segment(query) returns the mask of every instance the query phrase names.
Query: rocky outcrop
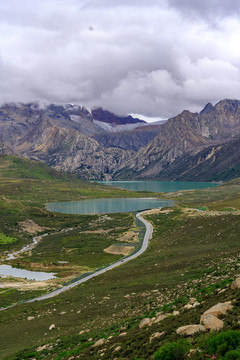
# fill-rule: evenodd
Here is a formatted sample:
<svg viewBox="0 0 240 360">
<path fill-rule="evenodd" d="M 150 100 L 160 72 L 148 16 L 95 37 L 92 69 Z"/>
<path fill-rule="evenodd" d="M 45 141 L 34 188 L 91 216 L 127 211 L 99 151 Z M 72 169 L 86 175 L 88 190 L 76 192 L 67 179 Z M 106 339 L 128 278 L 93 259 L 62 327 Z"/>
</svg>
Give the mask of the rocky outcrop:
<svg viewBox="0 0 240 360">
<path fill-rule="evenodd" d="M 176 331 L 178 335 L 189 336 L 193 335 L 199 332 L 206 332 L 206 328 L 203 325 L 199 324 L 197 325 L 188 325 L 180 327 L 179 327 Z"/>
<path fill-rule="evenodd" d="M 227 302 L 223 303 L 219 303 L 209 309 L 204 312 L 201 318 L 201 321 L 204 316 L 209 315 L 209 314 L 214 316 L 217 317 L 221 315 L 226 315 L 226 314 L 230 309 L 231 311 L 233 307 L 230 302 Z"/>
<path fill-rule="evenodd" d="M 103 345 L 106 343 L 106 339 L 105 338 L 101 338 L 103 339 L 100 339 L 93 344 L 92 346 L 93 348 L 102 346 Z"/>
<path fill-rule="evenodd" d="M 217 331 L 223 328 L 224 324 L 222 320 L 218 319 L 217 317 L 210 314 L 206 314 L 208 315 L 202 315 L 201 320 L 201 322 L 207 330 L 215 330 Z"/>
<path fill-rule="evenodd" d="M 232 282 L 230 288 L 231 286 L 232 291 L 233 290 L 240 288 L 240 277 L 237 278 Z"/>
<path fill-rule="evenodd" d="M 139 327 L 140 329 L 144 327 L 151 326 L 152 324 L 152 322 L 150 318 L 146 318 L 142 319 L 139 325 Z"/>
</svg>

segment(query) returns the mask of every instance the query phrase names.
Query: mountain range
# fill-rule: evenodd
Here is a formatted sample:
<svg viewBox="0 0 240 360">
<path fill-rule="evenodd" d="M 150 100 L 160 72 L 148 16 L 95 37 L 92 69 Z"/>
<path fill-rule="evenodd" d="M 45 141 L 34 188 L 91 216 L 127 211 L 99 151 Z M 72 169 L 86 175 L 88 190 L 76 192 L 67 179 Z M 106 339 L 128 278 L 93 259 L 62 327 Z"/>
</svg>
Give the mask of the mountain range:
<svg viewBox="0 0 240 360">
<path fill-rule="evenodd" d="M 168 180 L 211 181 L 227 180 L 240 176 L 239 154 L 240 150 L 240 101 L 236 100 L 225 99 L 214 105 L 208 103 L 200 113 L 192 113 L 186 110 L 162 124 L 147 123 L 140 119 L 130 116 L 119 116 L 101 108 L 96 108 L 91 111 L 82 106 L 69 104 L 65 105 L 57 105 L 53 104 L 43 107 L 36 103 L 26 104 L 6 104 L 0 107 L 0 152 L 21 156 L 35 160 L 42 161 L 53 168 L 74 173 L 84 179 L 98 180 L 125 179 L 131 180 L 150 179 Z"/>
</svg>

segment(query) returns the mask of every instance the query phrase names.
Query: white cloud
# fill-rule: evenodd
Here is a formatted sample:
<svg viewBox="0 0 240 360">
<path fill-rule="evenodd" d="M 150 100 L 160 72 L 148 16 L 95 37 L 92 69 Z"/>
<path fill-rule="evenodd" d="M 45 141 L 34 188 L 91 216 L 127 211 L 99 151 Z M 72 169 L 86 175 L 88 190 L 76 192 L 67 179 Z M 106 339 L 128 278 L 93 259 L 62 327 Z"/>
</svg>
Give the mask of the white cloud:
<svg viewBox="0 0 240 360">
<path fill-rule="evenodd" d="M 0 102 L 15 101 L 30 101 L 37 100 L 50 102 L 77 103 L 89 107 L 100 105 L 119 114 L 138 113 L 161 117 L 172 116 L 186 108 L 196 111 L 210 101 L 214 102 L 226 97 L 238 98 L 239 93 L 240 74 L 240 53 L 238 49 L 240 40 L 240 20 L 238 10 L 238 1 L 229 1 L 227 7 L 225 1 L 218 0 L 217 11 L 213 11 L 213 2 L 186 0 L 180 2 L 175 0 L 146 1 L 88 0 L 4 0 L 0 4 Z"/>
</svg>

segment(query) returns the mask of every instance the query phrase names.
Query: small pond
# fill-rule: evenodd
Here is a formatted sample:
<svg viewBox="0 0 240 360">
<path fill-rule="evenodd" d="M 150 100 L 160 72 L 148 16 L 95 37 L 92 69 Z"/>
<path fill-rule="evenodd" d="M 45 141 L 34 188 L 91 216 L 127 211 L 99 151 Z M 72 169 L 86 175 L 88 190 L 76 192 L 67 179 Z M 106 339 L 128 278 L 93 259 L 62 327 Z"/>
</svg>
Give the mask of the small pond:
<svg viewBox="0 0 240 360">
<path fill-rule="evenodd" d="M 53 273 L 49 273 L 34 271 L 30 271 L 23 269 L 13 268 L 12 266 L 8 265 L 0 265 L 0 277 L 4 277 L 11 276 L 17 278 L 25 278 L 29 280 L 43 281 L 55 278 L 55 274 Z"/>
</svg>

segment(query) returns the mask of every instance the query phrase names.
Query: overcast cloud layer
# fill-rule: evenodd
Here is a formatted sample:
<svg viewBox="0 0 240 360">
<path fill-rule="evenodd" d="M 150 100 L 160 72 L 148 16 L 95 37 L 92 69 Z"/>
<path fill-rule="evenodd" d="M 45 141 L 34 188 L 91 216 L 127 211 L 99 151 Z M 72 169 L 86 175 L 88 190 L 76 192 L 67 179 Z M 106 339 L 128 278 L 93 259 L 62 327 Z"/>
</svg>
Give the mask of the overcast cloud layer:
<svg viewBox="0 0 240 360">
<path fill-rule="evenodd" d="M 238 0 L 152 0 L 148 2 L 143 0 L 0 0 L 0 102 L 27 102 L 34 101 L 64 103 L 76 103 L 87 107 L 100 106 L 120 114 L 141 113 L 150 116 L 171 117 L 185 109 L 198 112 L 207 102 L 216 102 L 224 98 L 240 98 L 240 6 Z"/>
</svg>

